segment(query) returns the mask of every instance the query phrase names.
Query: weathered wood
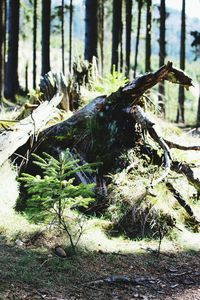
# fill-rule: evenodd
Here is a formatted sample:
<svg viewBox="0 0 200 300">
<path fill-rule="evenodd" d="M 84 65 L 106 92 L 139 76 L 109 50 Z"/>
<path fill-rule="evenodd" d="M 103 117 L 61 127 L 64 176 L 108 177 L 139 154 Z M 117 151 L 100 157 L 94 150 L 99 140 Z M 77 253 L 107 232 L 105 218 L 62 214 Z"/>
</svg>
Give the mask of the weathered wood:
<svg viewBox="0 0 200 300">
<path fill-rule="evenodd" d="M 56 94 L 50 102 L 46 101 L 40 104 L 39 107 L 34 110 L 31 115 L 24 119 L 20 121 L 14 126 L 13 125 L 12 130 L 6 130 L 0 134 L 0 167 L 18 148 L 26 143 L 30 137 L 34 136 L 36 140 L 39 132 L 43 130 L 46 123 L 50 120 L 55 116 L 57 112 L 56 107 L 61 102 L 63 95 L 61 94 Z"/>
</svg>

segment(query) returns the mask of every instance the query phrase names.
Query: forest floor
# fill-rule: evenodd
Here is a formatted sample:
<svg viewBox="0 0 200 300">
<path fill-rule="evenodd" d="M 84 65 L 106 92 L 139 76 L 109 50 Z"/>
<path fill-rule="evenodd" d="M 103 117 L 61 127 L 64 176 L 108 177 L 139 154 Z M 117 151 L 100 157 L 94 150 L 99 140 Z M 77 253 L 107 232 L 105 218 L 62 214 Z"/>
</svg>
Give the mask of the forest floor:
<svg viewBox="0 0 200 300">
<path fill-rule="evenodd" d="M 185 236 L 182 245 L 177 241 L 163 240 L 159 257 L 156 252 L 158 245 L 158 240 L 129 240 L 122 237 L 108 237 L 105 232 L 106 221 L 94 219 L 88 221 L 86 233 L 83 235 L 77 255 L 69 255 L 65 258 L 58 257 L 54 252 L 54 247 L 61 237 L 53 232 L 46 231 L 36 236 L 26 223 L 21 216 L 13 216 L 13 220 L 5 221 L 3 226 L 1 220 L 0 259 L 0 299 L 27 299 L 31 300 L 42 299 L 52 300 L 77 299 L 149 299 L 189 299 L 200 299 L 200 235 Z M 26 233 L 19 232 L 20 219 Z M 12 222 L 18 222 L 12 232 L 9 226 Z M 29 237 L 29 243 L 21 243 Z"/>
</svg>

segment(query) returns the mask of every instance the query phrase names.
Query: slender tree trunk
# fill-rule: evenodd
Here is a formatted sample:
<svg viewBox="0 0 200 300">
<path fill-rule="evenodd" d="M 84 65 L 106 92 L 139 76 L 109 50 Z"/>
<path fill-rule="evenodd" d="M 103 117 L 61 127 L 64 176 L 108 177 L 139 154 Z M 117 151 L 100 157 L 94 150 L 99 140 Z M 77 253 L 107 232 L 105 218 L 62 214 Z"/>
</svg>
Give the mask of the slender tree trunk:
<svg viewBox="0 0 200 300">
<path fill-rule="evenodd" d="M 42 0 L 42 72 L 42 76 L 50 71 L 50 32 L 51 6 L 51 0 Z"/>
<path fill-rule="evenodd" d="M 99 43 L 100 53 L 101 69 L 101 73 L 103 76 L 104 62 L 104 0 L 100 0 L 99 2 L 98 13 L 98 33 Z"/>
<path fill-rule="evenodd" d="M 126 65 L 125 74 L 128 78 L 129 76 L 130 66 L 130 62 L 131 44 L 131 37 L 132 19 L 132 0 L 126 0 Z"/>
<path fill-rule="evenodd" d="M 86 0 L 86 5 L 85 24 L 85 53 L 84 55 L 86 60 L 89 60 L 87 61 L 92 62 L 92 60 L 93 56 L 97 57 L 97 43 L 98 37 L 97 39 L 98 34 L 97 31 L 98 27 L 97 23 L 98 17 L 98 1 L 96 0 Z"/>
<path fill-rule="evenodd" d="M 0 3 L 0 103 L 4 95 L 4 57 L 5 59 L 4 52 L 5 34 L 5 0 L 1 0 Z"/>
<path fill-rule="evenodd" d="M 166 11 L 165 0 L 161 0 L 160 5 L 160 27 L 159 46 L 159 67 L 163 66 L 165 62 L 166 52 L 166 43 L 165 39 L 166 27 Z M 165 115 L 165 109 L 164 94 L 165 96 L 164 80 L 161 84 L 160 82 L 158 89 L 159 89 L 158 104 L 162 113 Z"/>
<path fill-rule="evenodd" d="M 113 14 L 112 33 L 112 56 L 111 67 L 111 71 L 113 70 L 113 66 L 115 65 L 115 69 L 118 70 L 119 54 L 119 47 L 121 38 L 122 26 L 122 0 L 113 0 Z"/>
<path fill-rule="evenodd" d="M 37 68 L 36 59 L 37 61 L 36 56 L 37 40 L 37 0 L 34 0 L 33 5 L 34 5 L 33 22 L 33 87 L 35 90 L 36 86 L 36 76 Z"/>
<path fill-rule="evenodd" d="M 134 77 L 136 77 L 137 63 L 138 53 L 139 45 L 140 35 L 141 21 L 141 17 L 142 1 L 140 0 L 138 0 L 138 17 L 137 32 L 136 42 L 135 55 L 134 73 Z"/>
<path fill-rule="evenodd" d="M 123 72 L 123 22 L 121 22 L 121 27 L 120 42 L 120 72 Z"/>
<path fill-rule="evenodd" d="M 199 84 L 199 94 L 198 105 L 197 118 L 196 127 L 199 128 L 200 126 L 200 82 Z"/>
<path fill-rule="evenodd" d="M 5 89 L 5 97 L 11 100 L 11 101 L 15 101 L 15 96 L 19 89 L 18 72 L 18 51 L 19 29 L 19 11 L 20 5 L 19 0 L 9 0 L 8 21 L 8 57 L 6 67 Z"/>
<path fill-rule="evenodd" d="M 181 24 L 181 32 L 180 51 L 180 68 L 183 70 L 185 70 L 185 39 L 186 27 L 185 4 L 185 0 L 182 0 L 182 5 Z M 179 86 L 179 90 L 178 105 L 177 115 L 176 122 L 183 122 L 183 124 L 185 120 L 184 117 L 184 100 L 185 96 L 184 92 L 184 88 L 183 86 Z"/>
<path fill-rule="evenodd" d="M 152 0 L 147 0 L 146 6 L 147 4 L 146 19 L 146 36 L 145 59 L 145 72 L 147 72 L 151 71 L 151 36 L 152 18 Z"/>
<path fill-rule="evenodd" d="M 65 72 L 65 60 L 64 55 L 65 51 L 64 38 L 64 0 L 62 0 L 61 9 L 61 41 L 62 57 L 62 71 L 64 75 Z"/>
<path fill-rule="evenodd" d="M 72 28 L 73 24 L 73 2 L 74 1 L 70 0 L 70 11 L 69 26 L 69 72 L 71 72 L 72 68 L 72 36 L 73 26 Z"/>
</svg>

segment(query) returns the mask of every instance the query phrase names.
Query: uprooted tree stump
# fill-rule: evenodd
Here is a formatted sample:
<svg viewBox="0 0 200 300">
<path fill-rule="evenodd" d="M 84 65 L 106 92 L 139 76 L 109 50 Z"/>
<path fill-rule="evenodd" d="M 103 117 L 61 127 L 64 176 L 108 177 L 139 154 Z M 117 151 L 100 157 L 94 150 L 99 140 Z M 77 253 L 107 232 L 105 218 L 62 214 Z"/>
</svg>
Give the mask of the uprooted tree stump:
<svg viewBox="0 0 200 300">
<path fill-rule="evenodd" d="M 16 163 L 22 165 L 22 172 L 34 173 L 34 169 L 29 158 L 31 153 L 35 152 L 40 155 L 44 151 L 54 155 L 67 148 L 72 149 L 72 155 L 76 154 L 83 160 L 89 162 L 101 162 L 102 164 L 98 170 L 97 182 L 100 187 L 105 192 L 105 183 L 103 179 L 103 175 L 111 171 L 114 165 L 116 166 L 119 155 L 124 151 L 135 147 L 135 145 L 142 144 L 141 139 L 143 129 L 147 131 L 156 144 L 163 150 L 163 158 L 160 163 L 162 173 L 150 183 L 143 191 L 144 195 L 151 194 L 152 189 L 160 182 L 166 178 L 171 169 L 184 173 L 192 184 L 199 189 L 200 187 L 199 180 L 195 179 L 189 166 L 180 168 L 176 168 L 177 164 L 172 162 L 170 151 L 170 147 L 188 150 L 200 150 L 200 146 L 189 147 L 178 145 L 166 140 L 159 136 L 154 128 L 154 124 L 149 120 L 143 109 L 143 94 L 148 90 L 161 81 L 167 80 L 173 83 L 184 85 L 186 88 L 192 86 L 192 80 L 180 70 L 174 68 L 171 62 L 168 63 L 155 72 L 146 74 L 137 78 L 119 89 L 115 92 L 108 96 L 100 96 L 93 100 L 66 120 L 48 128 L 39 133 L 33 143 L 26 142 L 30 136 L 34 136 L 35 132 L 35 128 L 34 118 L 37 118 L 37 111 L 33 119 L 32 127 L 25 139 L 17 135 L 21 129 L 17 127 L 12 129 L 12 132 L 5 132 L 0 135 L 0 160 L 1 164 L 9 157 L 13 154 Z M 59 94 L 64 97 L 59 85 L 54 82 L 49 82 L 54 88 L 43 89 L 44 94 L 49 100 Z M 1 141 L 6 141 L 8 136 L 13 142 L 12 151 L 9 147 L 9 143 L 3 145 Z M 199 224 L 194 214 L 192 220 Z M 95 180 L 94 177 L 86 179 L 86 181 Z M 181 206 L 183 202 L 179 201 Z M 63 100 L 59 99 L 58 103 Z"/>
</svg>

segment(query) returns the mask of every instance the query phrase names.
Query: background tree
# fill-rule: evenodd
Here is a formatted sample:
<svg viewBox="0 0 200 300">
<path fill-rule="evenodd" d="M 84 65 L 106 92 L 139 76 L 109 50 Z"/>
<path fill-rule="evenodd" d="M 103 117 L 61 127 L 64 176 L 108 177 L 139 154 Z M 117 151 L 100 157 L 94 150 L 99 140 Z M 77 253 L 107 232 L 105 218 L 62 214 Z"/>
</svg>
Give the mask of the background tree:
<svg viewBox="0 0 200 300">
<path fill-rule="evenodd" d="M 7 55 L 8 55 L 6 67 L 5 86 L 5 97 L 13 101 L 15 101 L 15 96 L 17 93 L 19 89 L 18 72 L 18 52 L 19 30 L 19 17 L 20 5 L 19 0 L 11 0 L 9 1 L 8 12 L 8 51 Z"/>
<path fill-rule="evenodd" d="M 152 19 L 152 0 L 147 0 L 146 3 L 146 35 L 145 52 L 145 71 L 148 72 L 151 70 L 151 37 Z"/>
<path fill-rule="evenodd" d="M 192 35 L 193 39 L 193 40 L 191 44 L 191 45 L 194 49 L 195 59 L 194 57 L 195 62 L 199 57 L 200 59 L 200 32 L 196 31 L 193 31 L 189 33 Z M 199 83 L 199 94 L 198 105 L 197 114 L 196 127 L 199 128 L 200 126 L 200 76 L 198 73 L 197 78 L 197 79 Z"/>
<path fill-rule="evenodd" d="M 134 71 L 134 77 L 136 76 L 137 64 L 138 53 L 139 45 L 140 36 L 141 22 L 141 13 L 143 2 L 143 0 L 137 0 L 138 4 L 138 15 L 137 30 L 136 42 L 135 51 L 135 56 Z"/>
<path fill-rule="evenodd" d="M 49 72 L 50 68 L 50 29 L 51 11 L 51 0 L 42 0 L 42 72 L 41 70 L 42 75 L 43 75 L 48 72 Z"/>
<path fill-rule="evenodd" d="M 98 8 L 98 38 L 100 53 L 100 58 L 101 72 L 103 75 L 104 63 L 104 16 L 104 0 L 100 0 L 98 3 L 99 7 Z"/>
<path fill-rule="evenodd" d="M 165 62 L 166 52 L 166 43 L 165 39 L 166 31 L 166 9 L 165 0 L 161 0 L 159 9 L 160 11 L 160 25 L 159 44 L 159 67 L 163 66 Z M 165 111 L 164 94 L 165 96 L 164 82 L 162 82 L 159 86 L 158 90 L 159 92 L 158 101 L 161 111 L 165 116 Z"/>
<path fill-rule="evenodd" d="M 84 55 L 85 59 L 89 61 L 90 63 L 92 60 L 93 56 L 97 57 L 97 43 L 98 37 L 97 39 L 98 34 L 97 31 L 98 27 L 97 23 L 98 17 L 98 1 L 96 0 L 86 0 L 85 3 L 86 8 L 85 11 L 85 51 Z"/>
<path fill-rule="evenodd" d="M 113 0 L 113 12 L 112 31 L 112 51 L 111 70 L 112 70 L 114 65 L 115 65 L 115 69 L 118 70 L 119 56 L 119 47 L 121 38 L 122 30 L 122 0 Z"/>
<path fill-rule="evenodd" d="M 72 35 L 73 27 L 72 29 L 73 21 L 73 2 L 74 1 L 70 0 L 69 13 L 70 13 L 69 22 L 69 69 L 70 73 L 72 69 Z"/>
<path fill-rule="evenodd" d="M 180 50 L 180 68 L 183 70 L 185 70 L 185 42 L 186 28 L 186 24 L 185 5 L 185 0 L 182 0 L 182 4 L 181 23 L 181 31 Z M 185 97 L 184 88 L 183 86 L 179 86 L 179 87 L 178 106 L 176 122 L 183 122 L 183 124 L 185 120 L 184 115 L 184 99 Z"/>
<path fill-rule="evenodd" d="M 0 102 L 4 95 L 4 51 L 5 33 L 5 0 L 1 0 L 3 1 L 0 1 Z"/>
<path fill-rule="evenodd" d="M 37 70 L 36 57 L 37 39 L 37 0 L 34 0 L 33 3 L 33 87 L 35 90 L 36 86 L 36 74 Z"/>
<path fill-rule="evenodd" d="M 126 0 L 126 64 L 125 73 L 127 77 L 129 76 L 130 66 L 130 61 L 131 43 L 131 38 L 132 20 L 132 0 Z"/>
<path fill-rule="evenodd" d="M 65 73 L 65 59 L 64 55 L 65 51 L 64 34 L 64 0 L 62 0 L 61 9 L 61 41 L 62 57 L 62 72 Z"/>
</svg>

